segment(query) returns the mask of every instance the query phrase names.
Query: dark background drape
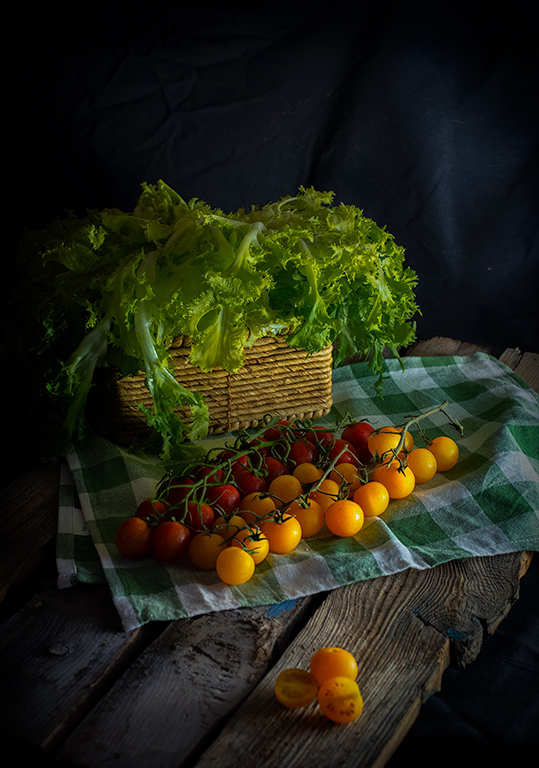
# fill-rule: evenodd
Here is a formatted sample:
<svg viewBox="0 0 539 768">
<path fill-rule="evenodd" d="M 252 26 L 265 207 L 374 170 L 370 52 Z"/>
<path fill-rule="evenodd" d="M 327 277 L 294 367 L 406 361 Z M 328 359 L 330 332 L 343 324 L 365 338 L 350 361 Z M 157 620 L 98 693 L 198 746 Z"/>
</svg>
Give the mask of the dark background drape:
<svg viewBox="0 0 539 768">
<path fill-rule="evenodd" d="M 24 228 L 40 228 L 69 209 L 81 214 L 88 208 L 134 208 L 142 183 L 163 179 L 186 199 L 197 197 L 226 211 L 263 204 L 296 192 L 300 185 L 335 191 L 336 201 L 355 205 L 394 235 L 419 278 L 417 297 L 422 313 L 417 319 L 419 339 L 441 335 L 490 346 L 496 354 L 508 347 L 539 352 L 537 29 L 533 4 L 521 1 L 478 4 L 355 2 L 222 3 L 134 2 L 127 3 L 55 4 L 10 9 L 16 22 L 4 31 L 16 41 L 4 70 L 7 123 L 4 236 L 4 283 L 9 291 L 14 250 Z M 418 723 L 394 761 L 415 756 L 416 763 L 444 762 L 435 745 L 462 746 L 461 757 L 491 754 L 538 748 L 538 669 L 537 568 L 528 580 L 527 602 L 514 609 L 512 624 L 500 631 L 472 675 L 455 672 L 441 693 L 424 706 Z"/>
</svg>

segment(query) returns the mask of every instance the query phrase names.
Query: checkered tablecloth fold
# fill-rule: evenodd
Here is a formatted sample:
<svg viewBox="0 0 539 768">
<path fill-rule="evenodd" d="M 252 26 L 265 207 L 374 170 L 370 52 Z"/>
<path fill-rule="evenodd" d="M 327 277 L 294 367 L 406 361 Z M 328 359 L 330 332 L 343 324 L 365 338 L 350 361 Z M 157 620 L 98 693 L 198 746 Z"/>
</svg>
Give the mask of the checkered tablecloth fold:
<svg viewBox="0 0 539 768">
<path fill-rule="evenodd" d="M 317 536 L 303 541 L 290 555 L 271 555 L 257 567 L 253 579 L 238 588 L 224 585 L 215 572 L 199 571 L 186 562 L 180 566 L 163 566 L 152 557 L 130 562 L 119 555 L 114 545 L 115 531 L 122 520 L 132 515 L 139 501 L 151 495 L 163 473 L 157 460 L 138 457 L 100 437 L 91 438 L 67 454 L 61 480 L 57 554 L 59 587 L 67 587 L 78 582 L 107 584 L 127 632 L 151 620 L 169 620 L 243 606 L 274 605 L 364 579 L 391 574 L 409 568 L 430 568 L 452 559 L 539 549 L 539 396 L 519 377 L 500 361 L 481 352 L 467 357 L 404 357 L 402 371 L 400 361 L 387 359 L 382 399 L 375 394 L 375 380 L 364 362 L 336 369 L 333 378 L 333 411 L 325 420 L 337 421 L 347 414 L 379 426 L 402 423 L 411 417 L 449 400 L 447 411 L 465 427 L 463 437 L 456 437 L 443 414 L 437 413 L 421 422 L 429 437 L 445 434 L 457 438 L 461 457 L 453 469 L 420 486 L 408 498 L 393 502 L 381 517 L 368 520 L 356 536 L 340 540 L 325 529 Z M 207 438 L 207 445 L 224 444 L 230 437 Z"/>
</svg>

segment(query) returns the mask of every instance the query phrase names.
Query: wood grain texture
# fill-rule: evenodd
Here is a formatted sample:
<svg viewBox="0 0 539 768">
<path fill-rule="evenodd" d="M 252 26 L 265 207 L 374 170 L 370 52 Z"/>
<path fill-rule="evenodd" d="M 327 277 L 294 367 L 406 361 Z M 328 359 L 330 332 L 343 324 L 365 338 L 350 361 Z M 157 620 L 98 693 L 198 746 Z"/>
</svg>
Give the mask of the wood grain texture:
<svg viewBox="0 0 539 768">
<path fill-rule="evenodd" d="M 39 564 L 41 560 L 38 554 L 43 547 L 55 537 L 57 531 L 58 511 L 59 465 L 45 466 L 40 465 L 28 469 L 0 492 L 0 540 L 1 544 L 0 563 L 0 601 L 9 585 L 29 576 L 33 571 L 32 563 Z"/>
<path fill-rule="evenodd" d="M 205 740 L 214 736 L 219 728 L 258 684 L 282 650 L 293 628 L 301 619 L 310 604 L 306 598 L 277 613 L 265 607 L 210 613 L 194 619 L 174 622 L 144 652 L 67 741 L 58 754 L 59 759 L 75 766 L 109 766 L 116 768 L 161 768 L 177 766 L 198 751 Z"/>
<path fill-rule="evenodd" d="M 149 629 L 143 628 L 129 635 L 123 631 L 107 587 L 79 587 L 68 590 L 59 591 L 51 579 L 23 608 L 0 626 L 0 706 L 2 713 L 0 732 L 6 737 L 35 745 L 46 751 L 54 747 L 100 698 L 115 676 L 121 674 L 146 643 Z"/>
<path fill-rule="evenodd" d="M 270 766 L 272 754 L 277 755 L 280 768 L 297 768 L 308 764 L 308 756 L 316 754 L 317 762 L 325 768 L 358 768 L 384 765 L 402 740 L 417 716 L 423 701 L 441 688 L 443 672 L 450 662 L 460 667 L 470 664 L 479 652 L 485 631 L 492 631 L 517 597 L 523 557 L 516 553 L 508 557 L 478 558 L 452 562 L 424 571 L 408 570 L 398 574 L 357 583 L 331 592 L 305 627 L 289 646 L 279 661 L 197 763 L 197 768 L 231 768 L 239 763 L 247 749 L 257 754 L 257 765 Z M 291 711 L 279 705 L 273 697 L 273 685 L 278 673 L 287 666 L 308 669 L 311 655 L 326 644 L 346 647 L 358 660 L 358 680 L 365 704 L 364 711 L 358 721 L 345 727 L 330 724 L 321 714 L 315 703 L 305 710 Z"/>
</svg>

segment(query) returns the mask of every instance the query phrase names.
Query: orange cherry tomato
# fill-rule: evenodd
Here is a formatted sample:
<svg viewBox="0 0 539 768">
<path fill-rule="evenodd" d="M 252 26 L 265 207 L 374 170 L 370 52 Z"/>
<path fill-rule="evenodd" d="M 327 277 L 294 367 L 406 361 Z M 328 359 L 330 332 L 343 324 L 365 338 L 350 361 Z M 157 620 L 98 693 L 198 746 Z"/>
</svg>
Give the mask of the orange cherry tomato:
<svg viewBox="0 0 539 768">
<path fill-rule="evenodd" d="M 308 538 L 314 536 L 323 528 L 325 521 L 324 510 L 315 499 L 309 498 L 302 503 L 300 500 L 295 500 L 292 504 L 288 506 L 286 512 L 296 517 L 300 524 L 303 538 Z"/>
<path fill-rule="evenodd" d="M 350 463 L 338 464 L 329 474 L 329 479 L 337 482 L 340 486 L 348 489 L 349 498 L 352 498 L 354 491 L 361 485 L 361 477 L 358 468 L 354 465 Z"/>
<path fill-rule="evenodd" d="M 225 546 L 228 546 L 230 542 L 226 541 L 247 525 L 246 520 L 238 514 L 219 516 L 215 521 L 212 531 L 223 537 L 225 541 Z"/>
<path fill-rule="evenodd" d="M 373 517 L 378 516 L 386 510 L 389 504 L 390 499 L 388 490 L 382 483 L 374 481 L 370 481 L 359 487 L 354 493 L 353 499 L 363 510 L 365 517 Z"/>
<path fill-rule="evenodd" d="M 435 437 L 428 447 L 428 450 L 435 456 L 437 463 L 437 471 L 444 472 L 454 467 L 458 460 L 459 456 L 459 449 L 455 441 L 446 436 Z"/>
<path fill-rule="evenodd" d="M 410 453 L 407 460 L 408 466 L 412 471 L 414 475 L 417 484 L 422 484 L 432 479 L 437 471 L 437 461 L 435 455 L 429 450 L 425 448 L 415 448 Z"/>
<path fill-rule="evenodd" d="M 329 719 L 337 723 L 349 723 L 354 721 L 360 716 L 363 709 L 363 701 L 357 681 L 342 676 L 328 679 L 320 686 L 317 696 L 319 705 L 324 715 Z"/>
<path fill-rule="evenodd" d="M 391 458 L 391 451 L 396 449 L 401 439 L 402 430 L 391 426 L 386 426 L 380 431 L 375 431 L 368 437 L 368 447 L 371 452 L 372 456 L 376 457 L 381 463 Z M 408 452 L 413 449 L 414 443 L 412 435 L 407 430 L 404 445 L 404 450 Z"/>
<path fill-rule="evenodd" d="M 241 502 L 238 514 L 249 524 L 258 522 L 259 518 L 269 514 L 275 510 L 276 506 L 275 501 L 272 497 L 259 492 L 254 492 L 244 497 Z"/>
<path fill-rule="evenodd" d="M 341 499 L 329 506 L 325 513 L 325 521 L 329 530 L 336 535 L 342 537 L 348 537 L 357 534 L 362 527 L 364 522 L 364 514 L 362 509 L 357 503 L 352 500 L 346 499 Z"/>
<path fill-rule="evenodd" d="M 225 583 L 232 586 L 242 584 L 248 581 L 252 576 L 255 570 L 255 562 L 249 553 L 243 549 L 231 546 L 224 549 L 219 555 L 216 561 L 216 569 L 220 579 Z"/>
<path fill-rule="evenodd" d="M 274 686 L 274 692 L 277 699 L 280 703 L 289 708 L 299 708 L 307 706 L 316 699 L 318 690 L 318 683 L 315 677 L 309 672 L 305 670 L 296 668 L 290 668 L 281 671 L 277 677 Z"/>
<path fill-rule="evenodd" d="M 274 498 L 276 507 L 280 506 L 282 503 L 286 504 L 290 503 L 303 493 L 303 488 L 299 479 L 291 474 L 277 476 L 269 485 L 268 491 Z"/>
<path fill-rule="evenodd" d="M 292 474 L 303 484 L 307 485 L 315 482 L 321 478 L 323 474 L 323 470 L 312 463 L 306 462 L 295 467 Z"/>
<path fill-rule="evenodd" d="M 266 536 L 269 542 L 269 549 L 271 553 L 285 554 L 293 550 L 298 544 L 302 537 L 302 532 L 300 523 L 295 517 L 285 514 L 277 514 L 262 524 L 261 529 Z"/>
<path fill-rule="evenodd" d="M 415 478 L 411 469 L 405 466 L 401 469 L 400 464 L 398 460 L 394 460 L 390 465 L 380 465 L 373 470 L 372 476 L 372 480 L 382 483 L 387 489 L 391 499 L 401 499 L 406 497 L 411 494 L 415 486 Z"/>
<path fill-rule="evenodd" d="M 215 568 L 217 559 L 224 546 L 224 540 L 222 536 L 216 533 L 207 533 L 203 531 L 195 535 L 190 542 L 188 553 L 191 563 L 201 570 L 212 570 Z"/>
<path fill-rule="evenodd" d="M 333 480 L 326 478 L 320 484 L 317 489 L 310 492 L 309 496 L 319 503 L 322 508 L 326 511 L 328 507 L 332 504 L 339 498 L 340 486 Z"/>
<path fill-rule="evenodd" d="M 231 546 L 242 547 L 247 547 L 256 565 L 263 561 L 267 556 L 269 552 L 269 542 L 266 535 L 255 526 L 245 527 L 236 533 L 235 537 L 231 542 Z"/>
<path fill-rule="evenodd" d="M 320 685 L 330 678 L 344 676 L 356 681 L 358 671 L 358 667 L 357 662 L 353 654 L 347 650 L 339 647 L 329 646 L 320 649 L 314 653 L 310 661 L 310 671 L 315 677 Z"/>
</svg>

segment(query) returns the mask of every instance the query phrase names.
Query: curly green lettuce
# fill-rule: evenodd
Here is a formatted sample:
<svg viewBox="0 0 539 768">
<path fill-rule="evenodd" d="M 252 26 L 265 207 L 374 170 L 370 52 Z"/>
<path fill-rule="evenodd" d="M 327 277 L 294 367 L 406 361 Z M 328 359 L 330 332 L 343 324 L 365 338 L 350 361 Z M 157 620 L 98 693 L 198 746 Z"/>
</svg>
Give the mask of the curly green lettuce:
<svg viewBox="0 0 539 768">
<path fill-rule="evenodd" d="M 311 354 L 333 343 L 335 366 L 356 353 L 369 354 L 372 371 L 382 371 L 382 351 L 387 347 L 395 353 L 415 340 L 414 314 L 418 311 L 414 295 L 417 275 L 404 265 L 404 249 L 396 245 L 392 236 L 351 205 L 333 206 L 333 193 L 300 187 L 298 194 L 264 206 L 227 214 L 197 199 L 186 202 L 162 180 L 155 185 L 145 184 L 133 213 L 116 210 L 90 211 L 82 219 L 71 215 L 39 232 L 29 233 L 21 250 L 21 263 L 25 271 L 23 317 L 19 319 L 20 346 L 36 351 L 41 364 L 38 385 L 48 407 L 59 414 L 58 423 L 64 442 L 82 440 L 87 430 L 86 405 L 97 367 L 115 366 L 124 375 L 142 371 L 154 405 L 144 413 L 159 438 L 161 454 L 165 461 L 186 448 L 192 441 L 207 434 L 210 416 L 203 397 L 184 388 L 171 373 L 168 349 L 179 332 L 192 338 L 190 361 L 206 373 L 219 366 L 232 373 L 243 367 L 246 347 L 260 337 L 284 335 L 290 345 Z M 190 407 L 192 418 L 183 424 L 177 417 L 177 409 Z M 32 317 L 24 308 L 31 305 Z"/>
</svg>

